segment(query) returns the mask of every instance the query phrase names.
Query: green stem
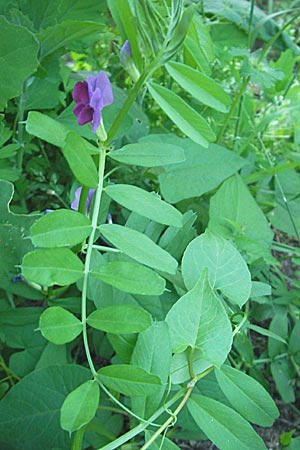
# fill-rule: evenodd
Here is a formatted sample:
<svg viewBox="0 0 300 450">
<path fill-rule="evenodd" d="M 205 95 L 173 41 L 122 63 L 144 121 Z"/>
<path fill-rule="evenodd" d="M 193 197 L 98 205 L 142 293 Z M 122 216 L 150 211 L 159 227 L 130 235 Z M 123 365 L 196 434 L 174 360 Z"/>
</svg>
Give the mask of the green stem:
<svg viewBox="0 0 300 450">
<path fill-rule="evenodd" d="M 86 425 L 85 425 L 74 433 L 74 436 L 71 448 L 71 450 L 80 450 L 82 449 L 83 437 L 86 429 Z"/>
<path fill-rule="evenodd" d="M 160 434 L 171 425 L 174 420 L 185 405 L 191 394 L 193 390 L 193 387 L 189 387 L 191 388 L 188 388 L 184 397 L 174 412 L 164 423 L 141 448 L 140 450 L 145 450 L 149 448 L 151 444 L 155 441 Z"/>
<path fill-rule="evenodd" d="M 18 111 L 18 129 L 17 133 L 18 137 L 17 141 L 20 146 L 17 157 L 17 167 L 18 171 L 22 171 L 24 152 L 24 142 L 23 138 L 24 130 L 24 114 L 25 94 L 27 86 L 27 81 L 25 81 L 23 85 L 23 88 L 22 93 L 19 100 Z"/>
<path fill-rule="evenodd" d="M 183 388 L 175 394 L 167 403 L 160 408 L 148 419 L 148 423 L 141 423 L 137 426 L 131 430 L 121 436 L 114 441 L 110 443 L 105 446 L 98 449 L 99 450 L 113 450 L 117 448 L 120 448 L 123 444 L 127 442 L 145 430 L 148 426 L 149 422 L 153 422 L 160 416 L 170 407 L 181 398 L 186 388 Z"/>
<path fill-rule="evenodd" d="M 84 346 L 88 362 L 92 373 L 94 377 L 97 373 L 92 360 L 88 343 L 87 328 L 87 324 L 86 322 L 87 318 L 86 313 L 88 279 L 90 268 L 93 245 L 98 224 L 98 219 L 100 208 L 103 187 L 103 183 L 105 167 L 106 151 L 106 147 L 104 147 L 102 143 L 99 146 L 100 153 L 99 154 L 98 181 L 98 185 L 95 198 L 95 201 L 92 219 L 92 230 L 88 242 L 85 263 L 83 283 L 82 294 L 82 305 L 81 316 L 83 327 L 83 338 Z"/>
<path fill-rule="evenodd" d="M 137 97 L 141 89 L 146 81 L 151 75 L 157 64 L 155 59 L 143 72 L 140 77 L 131 90 L 127 98 L 115 120 L 112 125 L 108 133 L 105 143 L 107 147 L 111 142 L 129 110 L 132 105 Z"/>
<path fill-rule="evenodd" d="M 232 105 L 220 130 L 217 137 L 217 143 L 221 143 L 220 142 L 227 127 L 238 104 L 239 104 L 240 100 L 244 93 L 246 89 L 250 79 L 250 77 L 249 76 L 244 79 L 244 80 L 240 89 Z"/>
</svg>

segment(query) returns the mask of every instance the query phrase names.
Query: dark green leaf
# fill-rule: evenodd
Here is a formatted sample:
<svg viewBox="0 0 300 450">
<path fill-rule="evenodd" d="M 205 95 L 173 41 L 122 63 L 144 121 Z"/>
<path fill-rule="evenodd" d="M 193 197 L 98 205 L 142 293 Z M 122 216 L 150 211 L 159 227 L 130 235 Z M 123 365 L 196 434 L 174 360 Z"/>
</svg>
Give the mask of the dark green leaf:
<svg viewBox="0 0 300 450">
<path fill-rule="evenodd" d="M 61 429 L 59 421 L 60 409 L 66 396 L 81 384 L 90 378 L 90 370 L 73 364 L 71 365 L 53 366 L 38 370 L 25 377 L 11 389 L 0 403 L 0 441 L 1 445 L 7 445 L 11 448 L 23 450 L 51 450 L 56 447 L 66 450 L 71 450 L 71 439 L 69 434 Z"/>
<path fill-rule="evenodd" d="M 39 45 L 34 35 L 26 28 L 8 22 L 3 15 L 0 18 L 0 102 L 0 110 L 4 108 L 8 100 L 21 94 L 24 81 L 36 70 L 38 64 L 38 53 Z"/>
</svg>

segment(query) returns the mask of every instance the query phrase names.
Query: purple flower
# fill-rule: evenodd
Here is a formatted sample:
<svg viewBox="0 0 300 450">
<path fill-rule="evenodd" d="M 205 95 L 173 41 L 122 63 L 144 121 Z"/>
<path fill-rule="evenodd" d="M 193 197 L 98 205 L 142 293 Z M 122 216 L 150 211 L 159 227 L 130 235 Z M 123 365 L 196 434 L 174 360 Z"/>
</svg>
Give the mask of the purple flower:
<svg viewBox="0 0 300 450">
<path fill-rule="evenodd" d="M 82 188 L 81 186 L 76 189 L 73 202 L 71 204 L 71 209 L 77 211 L 78 211 L 80 198 Z M 86 203 L 85 212 L 86 215 L 88 215 L 89 210 L 91 203 L 93 197 L 95 192 L 95 189 L 90 189 L 88 195 Z"/>
<path fill-rule="evenodd" d="M 92 131 L 95 133 L 101 122 L 101 113 L 103 108 L 113 103 L 114 99 L 110 82 L 106 74 L 102 71 L 97 74 L 97 77 L 91 75 L 87 77 L 87 81 L 81 81 L 76 83 L 73 90 L 73 100 L 75 101 L 76 105 L 73 111 L 76 116 L 77 116 L 79 125 L 83 125 L 92 121 Z"/>
<path fill-rule="evenodd" d="M 132 53 L 131 46 L 129 40 L 126 40 L 121 48 L 120 53 L 120 61 L 123 66 L 125 66 L 129 58 L 131 59 L 132 57 Z"/>
</svg>

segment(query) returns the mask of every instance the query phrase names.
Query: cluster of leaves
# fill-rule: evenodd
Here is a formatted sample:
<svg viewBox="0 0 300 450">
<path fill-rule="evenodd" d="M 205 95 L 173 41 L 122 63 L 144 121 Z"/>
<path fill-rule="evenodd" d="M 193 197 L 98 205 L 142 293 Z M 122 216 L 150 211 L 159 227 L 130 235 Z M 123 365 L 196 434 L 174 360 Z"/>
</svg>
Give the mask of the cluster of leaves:
<svg viewBox="0 0 300 450">
<path fill-rule="evenodd" d="M 280 413 L 267 390 L 271 390 L 297 409 L 300 384 L 300 296 L 296 269 L 300 261 L 300 252 L 295 244 L 300 236 L 299 114 L 298 49 L 291 34 L 298 10 L 285 11 L 281 27 L 252 2 L 237 0 L 196 1 L 104 0 L 11 0 L 0 5 L 0 48 L 1 52 L 0 107 L 4 112 L 0 117 L 0 319 L 1 325 L 0 448 L 13 450 L 104 449 L 127 448 L 125 443 L 144 449 L 178 449 L 174 439 L 210 439 L 220 450 L 267 448 L 248 422 L 269 428 Z M 79 128 L 72 110 L 71 91 L 75 82 L 97 69 L 107 70 L 113 83 L 114 103 L 102 112 L 108 139 L 98 144 L 88 125 Z M 130 40 L 134 65 L 141 74 L 133 88 L 117 57 L 118 48 L 125 39 Z M 89 215 L 69 208 L 77 186 L 96 191 Z M 291 432 L 283 444 L 293 450 L 300 442 Z M 50 208 L 54 211 L 44 216 L 43 211 Z"/>
</svg>

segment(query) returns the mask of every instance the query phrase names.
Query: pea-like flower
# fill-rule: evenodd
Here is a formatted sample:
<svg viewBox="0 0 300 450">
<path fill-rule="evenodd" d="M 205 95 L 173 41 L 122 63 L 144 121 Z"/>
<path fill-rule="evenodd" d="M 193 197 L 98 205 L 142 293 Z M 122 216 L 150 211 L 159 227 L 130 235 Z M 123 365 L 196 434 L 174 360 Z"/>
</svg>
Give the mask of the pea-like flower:
<svg viewBox="0 0 300 450">
<path fill-rule="evenodd" d="M 139 71 L 135 65 L 132 56 L 132 51 L 131 46 L 129 40 L 126 40 L 122 46 L 120 50 L 120 62 L 125 69 L 129 74 L 134 82 L 138 80 L 140 76 L 140 72 Z"/>
<path fill-rule="evenodd" d="M 76 105 L 73 111 L 77 117 L 79 126 L 91 122 L 92 124 L 92 130 L 95 134 L 100 124 L 102 117 L 102 109 L 107 106 L 113 103 L 114 99 L 110 82 L 106 74 L 102 71 L 95 76 L 91 75 L 87 77 L 87 81 L 81 81 L 76 83 L 73 90 L 73 100 L 75 101 Z"/>
</svg>

